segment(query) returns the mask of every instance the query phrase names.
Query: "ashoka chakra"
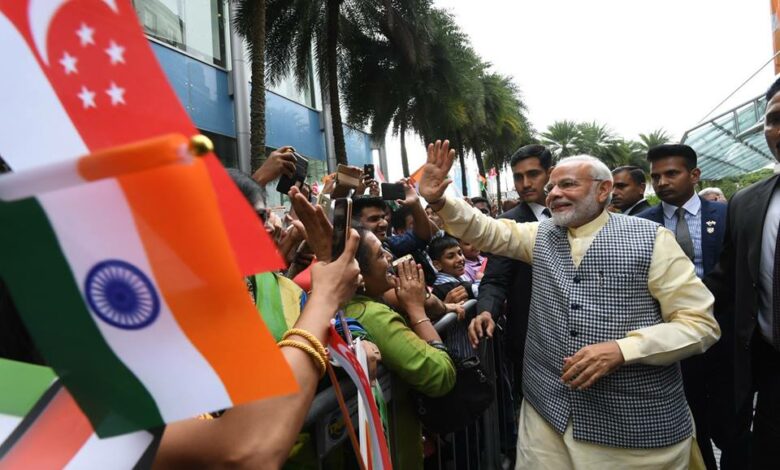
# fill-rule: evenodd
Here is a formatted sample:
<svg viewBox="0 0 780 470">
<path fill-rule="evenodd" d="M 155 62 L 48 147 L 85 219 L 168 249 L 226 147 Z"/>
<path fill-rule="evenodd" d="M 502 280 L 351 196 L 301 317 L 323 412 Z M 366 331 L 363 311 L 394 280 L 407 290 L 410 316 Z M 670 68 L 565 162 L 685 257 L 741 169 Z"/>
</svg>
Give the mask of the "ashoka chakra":
<svg viewBox="0 0 780 470">
<path fill-rule="evenodd" d="M 160 306 L 159 297 L 151 281 L 141 270 L 129 263 L 119 260 L 107 260 L 97 264 L 89 271 L 85 283 L 85 294 L 90 308 L 100 319 L 113 326 L 123 329 L 138 329 L 143 328 L 154 322 L 159 314 Z"/>
</svg>

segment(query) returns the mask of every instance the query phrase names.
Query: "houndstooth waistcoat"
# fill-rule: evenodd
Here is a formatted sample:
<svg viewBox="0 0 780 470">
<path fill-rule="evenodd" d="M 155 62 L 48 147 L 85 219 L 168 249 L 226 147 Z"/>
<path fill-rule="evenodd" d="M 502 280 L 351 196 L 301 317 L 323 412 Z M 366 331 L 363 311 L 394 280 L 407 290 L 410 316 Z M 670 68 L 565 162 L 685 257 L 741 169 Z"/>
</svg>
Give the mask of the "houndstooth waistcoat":
<svg viewBox="0 0 780 470">
<path fill-rule="evenodd" d="M 573 263 L 566 228 L 556 226 L 550 219 L 540 223 L 533 253 L 533 286 L 523 372 L 523 391 L 526 400 L 562 435 L 570 419 L 574 438 L 602 445 L 627 448 L 656 448 L 675 444 L 692 435 L 692 424 L 684 393 L 679 365 L 657 366 L 639 364 L 625 365 L 597 382 L 588 390 L 572 391 L 560 381 L 563 359 L 573 355 L 584 346 L 624 338 L 627 332 L 663 322 L 659 306 L 648 290 L 648 274 L 658 225 L 651 221 L 620 215 L 610 215 L 608 222 L 597 235 L 577 268 Z"/>
</svg>

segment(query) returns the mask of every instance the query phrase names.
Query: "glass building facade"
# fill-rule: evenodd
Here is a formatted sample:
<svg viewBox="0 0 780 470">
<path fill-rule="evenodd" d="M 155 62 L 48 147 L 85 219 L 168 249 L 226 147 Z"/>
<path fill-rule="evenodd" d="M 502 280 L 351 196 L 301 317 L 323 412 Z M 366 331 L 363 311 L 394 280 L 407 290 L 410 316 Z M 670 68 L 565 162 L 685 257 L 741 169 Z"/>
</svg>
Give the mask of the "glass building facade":
<svg viewBox="0 0 780 470">
<path fill-rule="evenodd" d="M 139 19 L 172 86 L 197 127 L 214 141 L 218 155 L 226 166 L 238 167 L 238 156 L 236 140 L 235 104 L 229 74 L 231 65 L 230 46 L 229 2 L 225 0 L 132 0 Z M 286 145 L 293 145 L 298 152 L 310 159 L 309 169 L 311 180 L 318 179 L 327 172 L 325 136 L 320 123 L 321 101 L 313 76 L 306 87 L 300 90 L 289 77 L 266 87 L 266 145 L 271 149 Z M 369 134 L 345 125 L 344 130 L 349 163 L 358 166 L 373 161 Z M 246 76 L 251 78 L 251 70 L 246 70 Z"/>
</svg>

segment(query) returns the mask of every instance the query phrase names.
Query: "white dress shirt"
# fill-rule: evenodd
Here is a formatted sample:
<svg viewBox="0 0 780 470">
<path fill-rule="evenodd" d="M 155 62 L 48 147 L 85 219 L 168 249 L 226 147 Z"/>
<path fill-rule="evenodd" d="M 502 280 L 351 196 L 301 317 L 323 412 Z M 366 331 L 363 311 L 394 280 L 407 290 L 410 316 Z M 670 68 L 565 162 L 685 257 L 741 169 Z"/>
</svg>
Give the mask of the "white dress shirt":
<svg viewBox="0 0 780 470">
<path fill-rule="evenodd" d="M 704 275 L 702 241 L 701 218 L 701 198 L 695 193 L 683 206 L 685 210 L 685 218 L 694 249 L 694 257 L 693 261 L 695 268 L 696 275 L 701 279 Z M 665 202 L 661 202 L 664 215 L 664 226 L 675 233 L 677 224 L 677 216 L 676 212 L 678 207 Z"/>
<path fill-rule="evenodd" d="M 532 203 L 527 203 L 533 212 L 537 220 L 538 221 L 542 221 L 550 218 L 550 216 L 543 213 L 547 208 L 541 204 L 530 202 Z M 549 214 L 549 210 L 548 213 Z"/>
<path fill-rule="evenodd" d="M 780 221 L 780 192 L 775 188 L 770 200 L 764 221 L 761 244 L 759 275 L 759 306 L 758 325 L 762 335 L 771 345 L 773 336 L 773 286 L 775 250 L 778 228 Z"/>
</svg>

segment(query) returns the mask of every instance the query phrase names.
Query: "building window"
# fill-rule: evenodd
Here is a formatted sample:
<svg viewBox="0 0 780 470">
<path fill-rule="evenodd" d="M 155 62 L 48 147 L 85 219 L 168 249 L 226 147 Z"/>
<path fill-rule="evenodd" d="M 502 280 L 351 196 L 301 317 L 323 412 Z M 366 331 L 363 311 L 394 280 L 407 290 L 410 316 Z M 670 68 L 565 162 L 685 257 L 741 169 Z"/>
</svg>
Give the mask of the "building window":
<svg viewBox="0 0 780 470">
<path fill-rule="evenodd" d="M 275 85 L 267 84 L 267 89 L 284 97 L 296 102 L 317 110 L 314 94 L 312 93 L 313 85 L 313 79 L 310 75 L 307 85 L 304 89 L 299 89 L 296 84 L 294 78 L 288 75 L 284 77 Z M 251 78 L 251 70 L 249 75 Z"/>
<path fill-rule="evenodd" d="M 225 16 L 225 4 L 223 0 L 133 0 L 139 19 L 149 37 L 170 45 L 206 62 L 222 67 L 226 67 Z"/>
<path fill-rule="evenodd" d="M 230 168 L 238 168 L 238 160 L 237 143 L 235 138 L 212 132 L 201 129 L 198 131 L 211 140 L 214 146 L 215 154 L 224 166 Z"/>
</svg>

